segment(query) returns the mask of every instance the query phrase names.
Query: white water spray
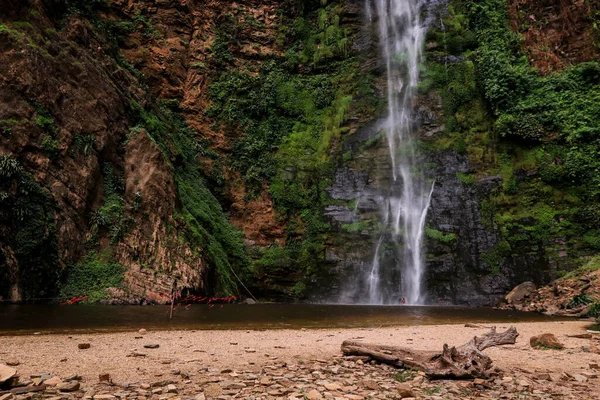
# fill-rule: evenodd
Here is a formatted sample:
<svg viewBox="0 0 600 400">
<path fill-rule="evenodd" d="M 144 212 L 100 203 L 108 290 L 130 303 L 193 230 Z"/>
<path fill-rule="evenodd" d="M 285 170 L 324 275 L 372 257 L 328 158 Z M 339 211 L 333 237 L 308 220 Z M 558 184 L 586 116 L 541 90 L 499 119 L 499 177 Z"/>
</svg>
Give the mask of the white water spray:
<svg viewBox="0 0 600 400">
<path fill-rule="evenodd" d="M 423 304 L 425 298 L 422 287 L 424 268 L 422 243 L 426 218 L 433 190 L 433 184 L 427 184 L 423 175 L 418 168 L 415 150 L 415 140 L 414 99 L 419 77 L 419 68 L 427 25 L 421 21 L 421 13 L 428 0 L 367 0 L 366 9 L 373 10 L 375 15 L 369 16 L 378 24 L 379 43 L 386 69 L 387 83 L 388 114 L 384 128 L 386 133 L 390 155 L 391 173 L 389 192 L 384 200 L 383 221 L 386 228 L 376 245 L 374 258 L 368 276 L 367 294 L 366 299 L 370 304 L 397 304 L 405 297 L 407 304 Z M 396 252 L 395 264 L 401 275 L 401 287 L 393 288 L 387 287 L 390 283 L 384 279 L 381 247 L 387 237 Z"/>
</svg>

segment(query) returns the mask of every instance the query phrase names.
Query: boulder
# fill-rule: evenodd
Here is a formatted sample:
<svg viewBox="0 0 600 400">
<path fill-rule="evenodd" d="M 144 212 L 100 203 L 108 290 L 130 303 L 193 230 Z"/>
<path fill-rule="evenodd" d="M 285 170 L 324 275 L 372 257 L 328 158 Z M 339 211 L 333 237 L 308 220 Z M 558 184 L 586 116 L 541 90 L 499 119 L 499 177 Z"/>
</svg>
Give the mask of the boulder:
<svg viewBox="0 0 600 400">
<path fill-rule="evenodd" d="M 515 287 L 510 293 L 506 295 L 505 299 L 508 304 L 514 304 L 520 302 L 526 298 L 531 296 L 535 292 L 536 288 L 535 284 L 532 282 L 524 282 Z"/>
<path fill-rule="evenodd" d="M 564 347 L 552 333 L 546 333 L 541 335 L 530 337 L 530 343 L 531 347 L 536 348 L 559 349 L 563 349 Z"/>
<path fill-rule="evenodd" d="M 410 385 L 406 383 L 402 383 L 398 385 L 398 394 L 400 398 L 410 398 L 415 397 L 415 395 Z"/>
<path fill-rule="evenodd" d="M 8 358 L 6 361 L 6 365 L 11 366 L 18 366 L 20 363 L 18 359 L 14 358 Z"/>
<path fill-rule="evenodd" d="M 16 376 L 17 370 L 6 365 L 0 364 L 0 384 L 1 384 L 7 381 L 15 376 Z"/>
</svg>

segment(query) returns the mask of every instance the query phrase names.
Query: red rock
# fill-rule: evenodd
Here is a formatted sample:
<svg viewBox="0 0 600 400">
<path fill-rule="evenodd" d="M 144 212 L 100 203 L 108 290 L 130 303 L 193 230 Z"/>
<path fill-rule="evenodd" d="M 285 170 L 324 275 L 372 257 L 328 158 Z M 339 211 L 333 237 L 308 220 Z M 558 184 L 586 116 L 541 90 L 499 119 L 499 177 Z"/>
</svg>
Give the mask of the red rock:
<svg viewBox="0 0 600 400">
<path fill-rule="evenodd" d="M 536 348 L 559 349 L 563 349 L 564 345 L 558 341 L 554 334 L 546 333 L 541 335 L 530 337 L 530 343 L 531 347 Z"/>
</svg>

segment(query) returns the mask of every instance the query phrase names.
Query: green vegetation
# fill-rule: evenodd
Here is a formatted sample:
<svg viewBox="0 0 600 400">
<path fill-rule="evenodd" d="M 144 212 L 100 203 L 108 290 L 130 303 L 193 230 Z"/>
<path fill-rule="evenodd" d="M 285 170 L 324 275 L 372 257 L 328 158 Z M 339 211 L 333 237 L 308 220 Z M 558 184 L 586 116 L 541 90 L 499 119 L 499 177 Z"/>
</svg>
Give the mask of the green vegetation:
<svg viewBox="0 0 600 400">
<path fill-rule="evenodd" d="M 485 225 L 499 230 L 502 241 L 482 258 L 496 272 L 508 257 L 521 257 L 542 252 L 553 258 L 561 251 L 553 244 L 559 241 L 566 243 L 570 255 L 588 255 L 600 248 L 600 233 L 597 229 L 600 219 L 600 136 L 600 65 L 595 62 L 583 63 L 546 76 L 538 73 L 521 50 L 519 35 L 510 29 L 506 2 L 502 0 L 489 0 L 478 2 L 455 0 L 450 3 L 448 14 L 444 18 L 445 31 L 432 29 L 428 39 L 438 45 L 427 50 L 427 62 L 420 88 L 422 92 L 437 91 L 442 97 L 446 130 L 444 134 L 429 140 L 428 146 L 436 150 L 451 148 L 467 156 L 475 170 L 475 174 L 457 174 L 457 178 L 467 184 L 476 183 L 478 177 L 500 175 L 503 181 L 480 206 Z M 447 56 L 454 56 L 453 62 L 444 61 Z"/>
<path fill-rule="evenodd" d="M 456 175 L 459 180 L 463 183 L 469 185 L 470 185 L 474 184 L 476 180 L 475 176 L 469 174 L 465 174 L 460 172 L 457 172 Z"/>
<path fill-rule="evenodd" d="M 596 318 L 600 317 L 600 301 L 593 304 L 589 307 L 587 312 L 586 315 L 588 317 L 592 317 Z"/>
<path fill-rule="evenodd" d="M 593 257 L 582 266 L 568 273 L 561 277 L 562 280 L 572 279 L 600 269 L 600 256 Z"/>
<path fill-rule="evenodd" d="M 444 244 L 451 244 L 455 243 L 457 238 L 455 233 L 447 233 L 447 234 L 429 227 L 425 227 L 425 233 L 427 238 L 437 241 Z"/>
<path fill-rule="evenodd" d="M 286 247 L 274 245 L 259 253 L 254 266 L 262 271 L 279 271 L 286 268 L 299 276 L 317 275 L 324 261 L 325 247 L 329 227 L 322 213 L 323 206 L 329 201 L 325 190 L 333 170 L 332 154 L 345 131 L 344 124 L 355 94 L 367 85 L 368 78 L 359 74 L 357 61 L 349 58 L 347 32 L 340 24 L 341 2 L 316 4 L 292 2 L 284 6 L 281 44 L 285 53 L 285 61 L 274 57 L 267 58 L 258 71 L 238 69 L 225 71 L 213 80 L 210 91 L 213 102 L 208 112 L 222 127 L 243 132 L 238 141 L 234 142 L 229 164 L 240 171 L 249 196 L 256 196 L 267 187 L 280 217 L 286 224 Z M 240 28 L 234 16 L 224 16 L 211 50 L 214 63 L 222 67 L 230 64 Z"/>
<path fill-rule="evenodd" d="M 414 370 L 409 368 L 407 369 L 402 369 L 398 372 L 395 374 L 394 379 L 399 382 L 403 383 L 409 381 L 411 381 L 417 374 L 418 373 Z"/>
<path fill-rule="evenodd" d="M 575 308 L 582 305 L 587 305 L 595 302 L 595 299 L 589 295 L 585 293 L 582 293 L 575 296 L 570 300 L 568 306 L 567 304 L 567 308 Z"/>
<path fill-rule="evenodd" d="M 49 192 L 36 182 L 33 176 L 25 171 L 20 162 L 11 155 L 0 155 L 0 232 L 3 238 L 3 246 L 0 252 L 0 296 L 8 297 L 8 283 L 16 277 L 24 299 L 50 297 L 54 295 L 59 281 L 59 271 L 54 213 L 54 202 Z"/>
<path fill-rule="evenodd" d="M 125 268 L 113 260 L 112 255 L 108 249 L 100 253 L 90 252 L 77 263 L 69 268 L 67 280 L 61 288 L 60 293 L 61 298 L 66 300 L 75 297 L 81 297 L 88 296 L 85 302 L 96 302 L 108 298 L 104 289 L 111 287 L 119 287 L 124 277 Z"/>
<path fill-rule="evenodd" d="M 181 206 L 174 217 L 182 226 L 182 240 L 186 241 L 192 249 L 196 249 L 194 257 L 205 258 L 214 269 L 215 293 L 227 295 L 237 294 L 236 274 L 243 279 L 248 275 L 248 261 L 241 238 L 241 233 L 232 227 L 225 215 L 218 201 L 207 187 L 206 178 L 201 172 L 199 157 L 207 152 L 202 141 L 197 140 L 195 132 L 189 128 L 181 116 L 177 114 L 163 103 L 151 108 L 145 109 L 135 102 L 131 102 L 130 119 L 137 127 L 132 130 L 132 136 L 145 130 L 162 151 L 166 159 L 173 168 Z"/>
<path fill-rule="evenodd" d="M 95 136 L 92 134 L 79 134 L 74 137 L 73 143 L 77 151 L 87 156 L 93 153 L 96 140 Z"/>
<path fill-rule="evenodd" d="M 348 224 L 342 224 L 341 227 L 344 231 L 351 233 L 357 232 L 368 231 L 373 230 L 376 225 L 377 225 L 377 221 L 373 220 L 361 220 L 356 222 Z"/>
<path fill-rule="evenodd" d="M 106 233 L 110 239 L 112 244 L 117 244 L 124 238 L 134 222 L 133 218 L 125 216 L 125 201 L 123 197 L 124 189 L 124 183 L 121 174 L 117 172 L 111 164 L 105 163 L 103 167 L 104 193 L 104 204 L 90 215 L 91 234 L 92 240 L 97 239 L 99 233 Z"/>
</svg>

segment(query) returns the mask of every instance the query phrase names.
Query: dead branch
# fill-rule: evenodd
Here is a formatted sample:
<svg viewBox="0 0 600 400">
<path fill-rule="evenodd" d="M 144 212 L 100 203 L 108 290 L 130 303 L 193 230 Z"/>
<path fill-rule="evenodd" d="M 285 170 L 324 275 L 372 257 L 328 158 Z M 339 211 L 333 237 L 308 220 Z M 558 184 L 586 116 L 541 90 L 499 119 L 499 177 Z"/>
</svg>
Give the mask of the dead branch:
<svg viewBox="0 0 600 400">
<path fill-rule="evenodd" d="M 456 347 L 450 347 L 445 343 L 441 352 L 414 350 L 407 348 L 363 343 L 359 341 L 344 341 L 341 348 L 344 355 L 367 356 L 374 360 L 400 368 L 409 368 L 425 372 L 428 377 L 435 379 L 463 379 L 487 376 L 492 366 L 492 359 L 481 352 L 487 348 L 507 344 L 514 344 L 518 335 L 517 330 L 513 327 L 503 332 L 498 333 L 494 326 L 490 331 L 480 337 L 476 336 L 462 346 Z"/>
</svg>

